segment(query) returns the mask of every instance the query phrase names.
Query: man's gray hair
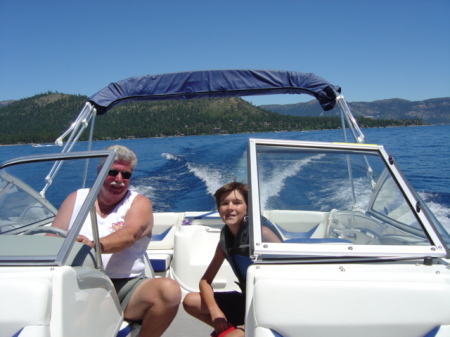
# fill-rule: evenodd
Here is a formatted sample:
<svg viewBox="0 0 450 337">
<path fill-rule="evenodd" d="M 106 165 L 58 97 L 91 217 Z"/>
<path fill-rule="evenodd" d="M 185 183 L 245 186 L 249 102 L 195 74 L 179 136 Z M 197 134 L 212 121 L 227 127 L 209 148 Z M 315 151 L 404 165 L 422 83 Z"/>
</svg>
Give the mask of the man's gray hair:
<svg viewBox="0 0 450 337">
<path fill-rule="evenodd" d="M 134 169 L 137 163 L 137 158 L 134 152 L 127 148 L 127 147 L 120 145 L 113 145 L 106 147 L 105 150 L 114 150 L 116 151 L 116 155 L 115 160 L 117 160 L 131 163 L 131 167 L 134 171 Z"/>
</svg>

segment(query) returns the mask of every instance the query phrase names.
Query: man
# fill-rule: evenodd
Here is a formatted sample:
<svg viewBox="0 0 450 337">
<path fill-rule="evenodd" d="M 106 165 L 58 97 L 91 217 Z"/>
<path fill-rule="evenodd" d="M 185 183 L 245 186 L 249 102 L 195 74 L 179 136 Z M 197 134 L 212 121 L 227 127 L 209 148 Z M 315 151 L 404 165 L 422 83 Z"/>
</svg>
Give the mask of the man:
<svg viewBox="0 0 450 337">
<path fill-rule="evenodd" d="M 149 199 L 129 190 L 130 178 L 137 161 L 135 154 L 125 146 L 116 145 L 105 148 L 116 150 L 116 157 L 98 195 L 95 205 L 96 209 L 103 265 L 106 273 L 112 280 L 120 299 L 125 320 L 142 321 L 140 336 L 161 336 L 173 320 L 177 312 L 181 298 L 181 292 L 178 285 L 174 280 L 167 278 L 159 278 L 145 279 L 144 274 L 144 262 L 146 249 L 150 241 L 153 224 L 153 216 L 152 205 Z M 70 194 L 62 204 L 52 226 L 69 230 L 80 208 L 88 193 L 88 189 L 81 189 Z M 91 224 L 85 223 L 76 240 L 93 248 Z"/>
</svg>

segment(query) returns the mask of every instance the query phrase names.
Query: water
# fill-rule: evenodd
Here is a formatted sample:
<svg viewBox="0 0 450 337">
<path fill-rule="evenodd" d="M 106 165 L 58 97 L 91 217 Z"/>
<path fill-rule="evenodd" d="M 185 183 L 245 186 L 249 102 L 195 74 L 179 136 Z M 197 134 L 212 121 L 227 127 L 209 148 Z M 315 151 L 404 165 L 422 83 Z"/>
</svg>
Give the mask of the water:
<svg viewBox="0 0 450 337">
<path fill-rule="evenodd" d="M 246 162 L 246 150 L 248 138 L 260 138 L 329 141 L 341 141 L 343 132 L 337 130 L 325 131 L 291 132 L 227 135 L 157 138 L 94 142 L 93 149 L 97 150 L 113 144 L 123 144 L 137 153 L 138 163 L 132 179 L 132 188 L 152 199 L 155 211 L 202 211 L 215 210 L 212 195 L 217 188 L 232 180 L 247 181 Z M 444 225 L 450 229 L 450 126 L 434 126 L 399 128 L 363 129 L 367 143 L 382 144 L 394 158 L 406 178 Z M 33 147 L 29 145 L 19 146 L 0 146 L 0 161 L 20 156 L 57 152 L 62 149 L 54 146 Z M 74 150 L 86 150 L 86 143 L 80 143 Z M 272 179 L 282 179 L 281 175 Z"/>
</svg>

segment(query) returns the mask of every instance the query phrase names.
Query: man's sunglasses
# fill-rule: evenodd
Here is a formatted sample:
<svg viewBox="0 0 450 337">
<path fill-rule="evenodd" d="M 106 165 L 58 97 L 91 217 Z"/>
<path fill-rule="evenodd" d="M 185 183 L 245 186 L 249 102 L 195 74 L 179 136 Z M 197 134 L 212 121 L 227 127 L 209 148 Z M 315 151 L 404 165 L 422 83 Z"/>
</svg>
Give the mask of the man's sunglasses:
<svg viewBox="0 0 450 337">
<path fill-rule="evenodd" d="M 111 176 L 116 177 L 120 172 L 121 174 L 123 179 L 130 179 L 132 173 L 127 171 L 119 171 L 115 169 L 111 169 L 110 171 L 109 169 L 108 175 Z"/>
</svg>

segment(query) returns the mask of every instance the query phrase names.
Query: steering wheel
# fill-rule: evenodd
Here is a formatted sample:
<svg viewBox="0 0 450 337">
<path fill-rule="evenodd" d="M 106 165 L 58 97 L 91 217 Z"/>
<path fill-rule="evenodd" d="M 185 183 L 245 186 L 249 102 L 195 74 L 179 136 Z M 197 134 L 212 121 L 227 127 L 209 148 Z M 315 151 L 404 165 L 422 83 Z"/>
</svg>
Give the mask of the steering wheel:
<svg viewBox="0 0 450 337">
<path fill-rule="evenodd" d="M 44 227 L 39 227 L 33 228 L 28 230 L 23 233 L 25 235 L 32 235 L 42 233 L 49 233 L 57 235 L 66 239 L 68 231 L 55 227 L 46 226 Z"/>
</svg>

